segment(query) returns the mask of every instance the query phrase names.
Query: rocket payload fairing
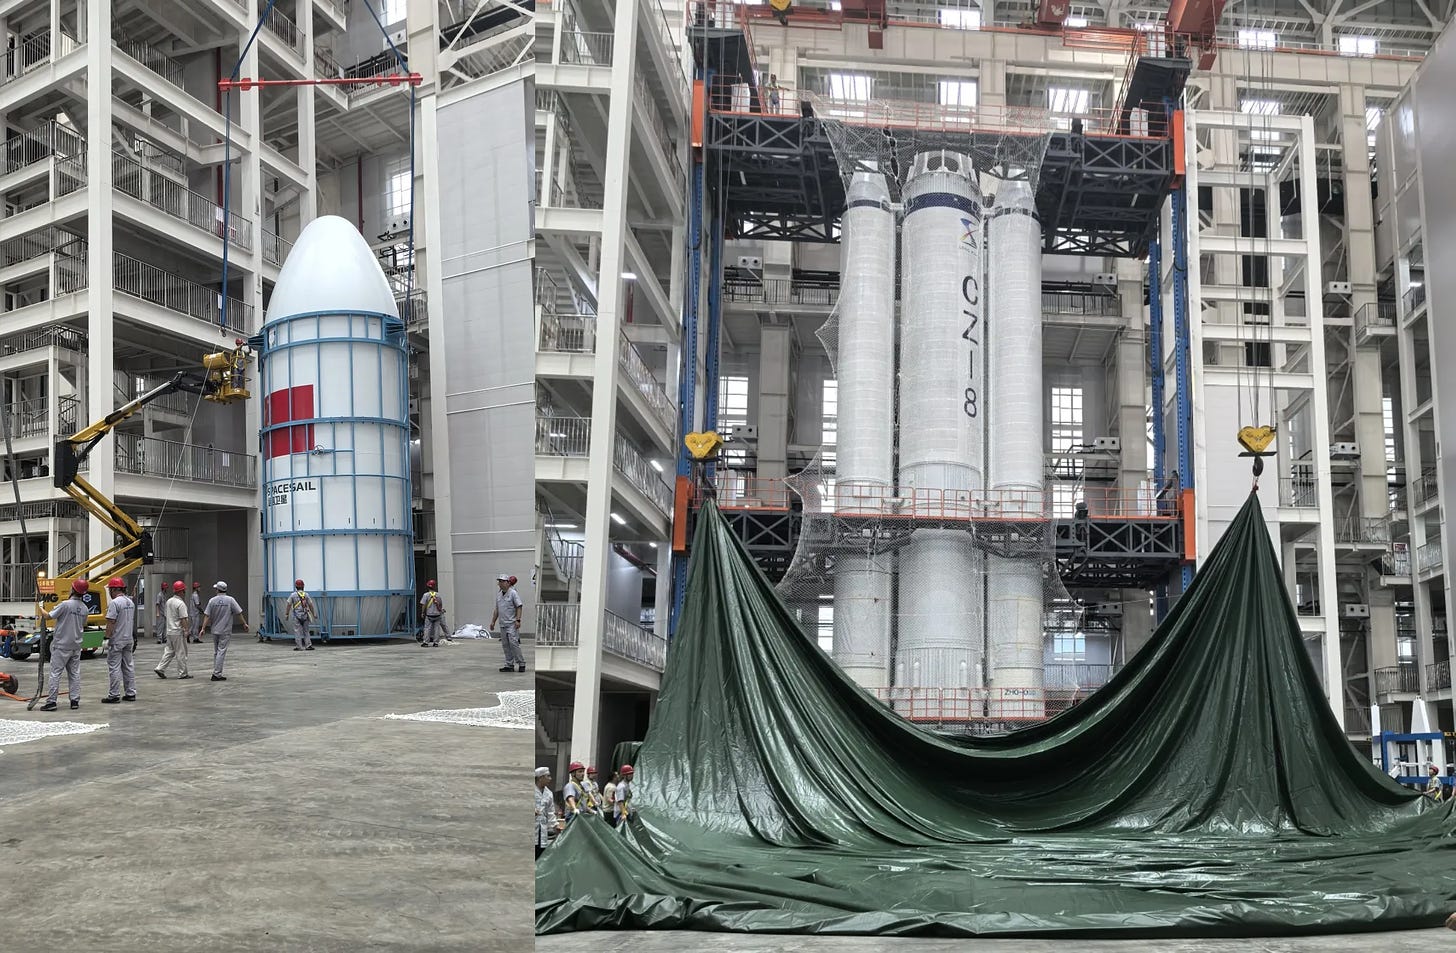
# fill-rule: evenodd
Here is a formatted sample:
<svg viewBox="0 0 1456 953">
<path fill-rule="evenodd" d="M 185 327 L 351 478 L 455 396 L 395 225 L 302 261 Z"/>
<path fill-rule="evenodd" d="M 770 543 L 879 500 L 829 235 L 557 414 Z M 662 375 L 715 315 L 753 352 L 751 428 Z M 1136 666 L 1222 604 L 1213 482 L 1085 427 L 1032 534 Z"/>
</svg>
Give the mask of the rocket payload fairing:
<svg viewBox="0 0 1456 953">
<path fill-rule="evenodd" d="M 317 604 L 319 636 L 324 639 L 376 638 L 412 635 L 414 588 L 410 476 L 407 347 L 395 297 L 371 249 L 352 223 L 332 215 L 313 220 L 303 231 L 285 261 L 271 299 L 259 343 L 261 389 L 265 399 L 262 434 L 265 637 L 288 637 L 282 608 L 297 579 L 303 580 Z"/>
</svg>

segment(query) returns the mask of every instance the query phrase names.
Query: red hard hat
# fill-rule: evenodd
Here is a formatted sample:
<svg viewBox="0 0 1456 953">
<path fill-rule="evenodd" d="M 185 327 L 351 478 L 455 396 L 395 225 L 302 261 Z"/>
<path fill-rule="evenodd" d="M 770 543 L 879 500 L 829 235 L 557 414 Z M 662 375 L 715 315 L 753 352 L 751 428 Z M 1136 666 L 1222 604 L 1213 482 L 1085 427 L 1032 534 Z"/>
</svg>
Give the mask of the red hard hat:
<svg viewBox="0 0 1456 953">
<path fill-rule="evenodd" d="M 574 761 L 569 764 L 568 772 L 573 772 L 584 769 L 584 765 L 580 762 Z"/>
<path fill-rule="evenodd" d="M 596 768 L 593 766 L 591 766 L 586 769 L 586 773 L 589 775 L 594 775 L 598 773 Z"/>
<path fill-rule="evenodd" d="M 509 581 L 512 586 L 516 585 L 518 582 L 518 577 L 512 575 L 509 577 Z"/>
<path fill-rule="evenodd" d="M 173 583 L 173 591 L 178 592 L 182 592 L 186 590 L 186 586 L 185 582 L 180 580 Z"/>
<path fill-rule="evenodd" d="M 112 577 L 107 584 L 107 589 L 112 590 L 125 589 L 126 587 L 124 580 L 118 577 Z"/>
<path fill-rule="evenodd" d="M 426 585 L 427 589 L 434 589 L 436 586 L 436 580 L 427 580 Z"/>
<path fill-rule="evenodd" d="M 83 578 L 79 578 L 72 581 L 71 586 L 72 593 L 86 595 L 90 589 L 89 581 Z"/>
<path fill-rule="evenodd" d="M 296 579 L 294 583 L 296 589 L 302 589 L 306 586 L 304 580 L 300 579 Z"/>
<path fill-rule="evenodd" d="M 620 773 L 625 776 L 630 776 L 634 774 L 634 769 L 632 765 L 629 764 L 621 766 Z"/>
</svg>

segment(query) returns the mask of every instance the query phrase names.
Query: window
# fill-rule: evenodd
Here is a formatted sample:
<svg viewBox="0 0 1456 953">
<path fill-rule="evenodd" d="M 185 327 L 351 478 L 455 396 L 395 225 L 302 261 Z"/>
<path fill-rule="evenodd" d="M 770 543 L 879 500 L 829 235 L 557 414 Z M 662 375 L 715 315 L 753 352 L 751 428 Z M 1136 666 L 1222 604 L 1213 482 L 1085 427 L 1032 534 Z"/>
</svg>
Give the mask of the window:
<svg viewBox="0 0 1456 953">
<path fill-rule="evenodd" d="M 817 628 L 816 635 L 819 646 L 826 652 L 832 652 L 833 646 L 834 622 L 833 623 L 834 609 L 832 605 L 819 605 L 817 609 Z"/>
<path fill-rule="evenodd" d="M 381 19 L 386 27 L 404 21 L 406 17 L 407 0 L 380 0 L 379 11 Z"/>
<path fill-rule="evenodd" d="M 837 380 L 827 379 L 823 382 L 822 399 L 823 422 L 822 437 L 822 444 L 826 450 L 832 450 L 837 444 Z"/>
<path fill-rule="evenodd" d="M 1081 386 L 1062 387 L 1054 386 L 1051 393 L 1051 450 L 1058 458 L 1059 466 L 1063 456 L 1084 443 L 1083 428 L 1083 395 Z M 1078 487 L 1074 484 L 1061 482 L 1053 484 L 1053 517 L 1061 519 L 1070 518 L 1074 515 L 1078 494 Z"/>
<path fill-rule="evenodd" d="M 980 9 L 973 9 L 942 7 L 938 11 L 938 22 L 944 28 L 952 29 L 979 30 L 982 24 L 981 13 Z"/>
<path fill-rule="evenodd" d="M 1367 106 L 1365 113 L 1367 133 L 1367 145 L 1373 158 L 1376 143 L 1376 131 L 1381 121 L 1383 110 L 1378 106 Z"/>
<path fill-rule="evenodd" d="M 392 219 L 408 214 L 410 206 L 410 175 L 408 167 L 401 169 L 397 166 L 389 173 L 386 185 L 386 205 L 388 217 Z"/>
<path fill-rule="evenodd" d="M 1069 662 L 1086 660 L 1086 640 L 1085 633 L 1081 631 L 1063 631 L 1053 633 L 1053 652 L 1055 660 Z"/>
<path fill-rule="evenodd" d="M 1047 91 L 1048 97 L 1048 107 L 1052 113 L 1076 115 L 1086 113 L 1090 97 L 1090 91 L 1086 89 L 1076 89 L 1064 87 L 1049 87 Z"/>
<path fill-rule="evenodd" d="M 1378 48 L 1378 40 L 1373 36 L 1343 35 L 1338 38 L 1338 50 L 1341 55 L 1354 56 L 1375 56 Z"/>
<path fill-rule="evenodd" d="M 836 99 L 866 101 L 870 100 L 871 84 L 871 79 L 870 75 L 851 73 L 829 73 L 828 78 L 829 97 Z"/>
<path fill-rule="evenodd" d="M 1270 141 L 1279 139 L 1282 135 L 1279 131 L 1259 127 L 1258 117 L 1269 117 L 1281 115 L 1281 105 L 1278 100 L 1264 99 L 1244 99 L 1240 105 L 1241 111 L 1245 114 L 1251 116 L 1251 120 L 1249 133 L 1251 141 Z"/>
<path fill-rule="evenodd" d="M 1388 482 L 1394 482 L 1396 477 L 1397 450 L 1396 445 L 1395 422 L 1392 397 L 1384 397 L 1382 403 L 1385 458 L 1387 466 L 1387 476 Z"/>
<path fill-rule="evenodd" d="M 941 79 L 939 83 L 939 104 L 947 106 L 972 108 L 977 105 L 978 85 L 975 80 L 953 80 Z"/>
<path fill-rule="evenodd" d="M 748 407 L 748 377 L 740 375 L 726 375 L 719 378 L 718 410 L 717 431 L 721 434 L 730 434 L 734 426 L 741 426 L 749 424 Z M 743 468 L 748 466 L 748 449 L 741 444 L 729 443 L 723 450 L 721 457 L 725 465 L 731 468 Z"/>
<path fill-rule="evenodd" d="M 1086 28 L 1089 24 L 1089 18 L 1081 16 L 1067 16 L 1063 22 L 1064 27 L 1075 29 Z"/>
<path fill-rule="evenodd" d="M 1276 45 L 1276 33 L 1270 30 L 1252 29 L 1241 29 L 1238 31 L 1237 42 L 1240 47 L 1256 49 L 1274 49 Z"/>
</svg>

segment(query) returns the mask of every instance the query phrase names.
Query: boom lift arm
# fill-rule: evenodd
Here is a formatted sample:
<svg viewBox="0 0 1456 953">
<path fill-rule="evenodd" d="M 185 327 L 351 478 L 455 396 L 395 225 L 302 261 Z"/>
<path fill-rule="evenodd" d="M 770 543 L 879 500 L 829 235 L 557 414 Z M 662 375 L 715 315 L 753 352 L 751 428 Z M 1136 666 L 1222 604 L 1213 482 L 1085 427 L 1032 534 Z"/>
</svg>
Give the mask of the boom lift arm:
<svg viewBox="0 0 1456 953">
<path fill-rule="evenodd" d="M 68 438 L 55 442 L 53 458 L 53 483 L 116 534 L 117 544 L 58 574 L 39 594 L 38 617 L 44 618 L 45 606 L 65 597 L 74 579 L 88 579 L 98 607 L 88 618 L 88 625 L 104 625 L 106 579 L 115 576 L 122 577 L 153 561 L 152 537 L 137 521 L 80 475 L 79 470 L 97 444 L 114 429 L 156 399 L 177 392 L 195 393 L 212 402 L 227 404 L 248 399 L 246 371 L 251 354 L 240 338 L 232 350 L 205 355 L 202 373 L 183 371 Z"/>
</svg>

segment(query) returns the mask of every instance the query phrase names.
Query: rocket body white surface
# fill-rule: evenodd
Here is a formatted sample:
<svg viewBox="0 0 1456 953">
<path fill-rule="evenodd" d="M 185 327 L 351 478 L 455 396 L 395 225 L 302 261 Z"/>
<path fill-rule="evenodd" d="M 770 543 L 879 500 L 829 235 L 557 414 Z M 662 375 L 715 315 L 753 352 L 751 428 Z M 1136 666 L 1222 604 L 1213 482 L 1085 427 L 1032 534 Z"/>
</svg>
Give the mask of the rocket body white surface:
<svg viewBox="0 0 1456 953">
<path fill-rule="evenodd" d="M 349 221 L 328 215 L 307 225 L 283 265 L 262 331 L 260 378 L 264 403 L 262 436 L 265 593 L 265 635 L 288 635 L 282 607 L 297 579 L 303 579 L 318 605 L 320 635 L 331 639 L 408 635 L 414 594 L 412 523 L 410 508 L 407 353 L 393 292 L 365 240 Z"/>
<path fill-rule="evenodd" d="M 981 252 L 982 222 L 979 180 L 967 156 L 949 152 L 918 153 L 905 185 L 901 248 L 902 307 L 899 404 L 899 496 L 911 498 L 915 514 L 929 518 L 971 516 L 971 494 L 984 488 L 985 362 Z M 965 531 L 919 528 L 899 554 L 899 630 L 895 669 L 897 686 L 912 688 L 967 688 L 980 686 L 985 602 L 981 580 L 985 558 Z"/>
<path fill-rule="evenodd" d="M 837 391 L 838 439 L 834 509 L 841 512 L 876 512 L 890 497 L 893 484 L 895 239 L 897 229 L 884 176 L 857 172 L 849 186 L 842 224 L 841 290 L 838 301 Z M 893 556 L 888 553 L 838 556 L 834 580 L 834 658 L 856 682 L 871 690 L 889 686 Z"/>
<path fill-rule="evenodd" d="M 990 432 L 989 461 L 990 487 L 1009 507 L 1032 505 L 1043 496 L 1043 401 L 1041 289 L 1041 235 L 1031 188 L 1023 182 L 1004 182 L 998 192 L 996 205 L 987 215 L 990 367 L 989 412 L 996 425 Z M 1031 690 L 1019 697 L 992 695 L 991 715 L 1004 705 L 1008 716 L 1026 718 L 1043 716 L 1044 655 L 1042 553 L 1027 553 L 1024 558 L 988 556 L 988 609 L 992 686 L 1006 691 Z"/>
</svg>

